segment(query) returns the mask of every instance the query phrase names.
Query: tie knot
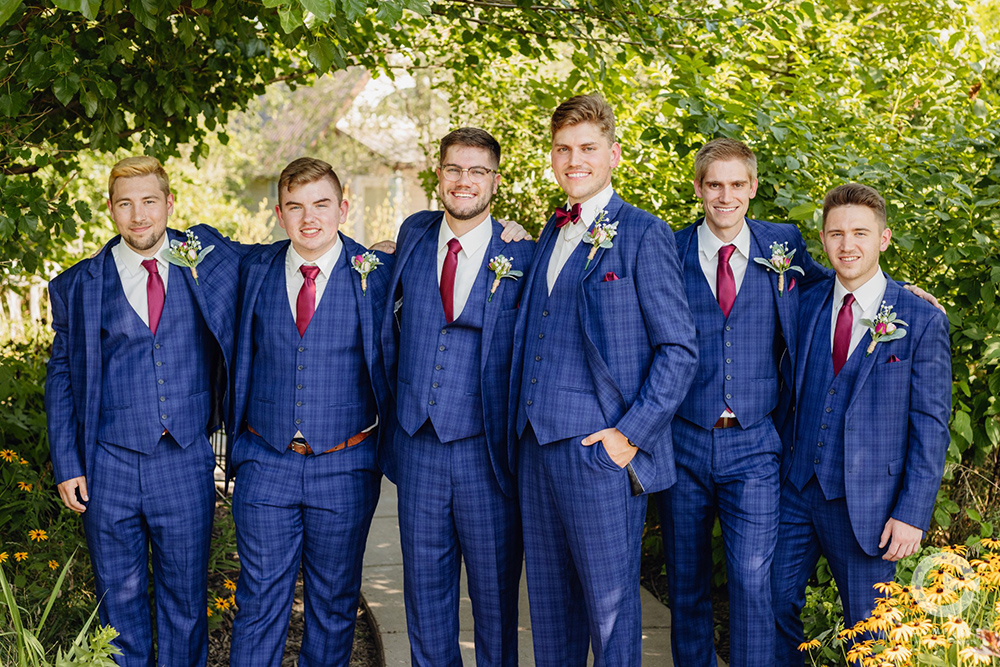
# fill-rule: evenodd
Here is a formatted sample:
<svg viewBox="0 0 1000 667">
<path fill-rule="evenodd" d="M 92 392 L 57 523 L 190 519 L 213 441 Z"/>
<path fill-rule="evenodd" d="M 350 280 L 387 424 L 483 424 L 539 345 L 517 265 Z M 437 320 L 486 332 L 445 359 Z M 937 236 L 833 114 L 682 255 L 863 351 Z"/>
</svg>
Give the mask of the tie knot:
<svg viewBox="0 0 1000 667">
<path fill-rule="evenodd" d="M 736 248 L 736 246 L 732 244 L 727 244 L 722 246 L 719 250 L 719 255 L 722 262 L 728 263 L 732 255 Z"/>
<path fill-rule="evenodd" d="M 448 248 L 450 253 L 456 254 L 462 250 L 461 242 L 456 238 L 452 238 L 447 242 Z"/>
<path fill-rule="evenodd" d="M 855 297 L 852 293 L 848 293 L 844 296 L 843 303 L 843 307 L 848 307 L 852 306 L 855 301 Z"/>
<path fill-rule="evenodd" d="M 320 271 L 319 267 L 314 265 L 301 265 L 300 270 L 306 280 L 314 281 Z"/>
<path fill-rule="evenodd" d="M 158 274 L 158 269 L 157 262 L 155 258 L 147 259 L 141 262 L 142 266 L 146 269 L 148 273 L 153 274 Z"/>
</svg>

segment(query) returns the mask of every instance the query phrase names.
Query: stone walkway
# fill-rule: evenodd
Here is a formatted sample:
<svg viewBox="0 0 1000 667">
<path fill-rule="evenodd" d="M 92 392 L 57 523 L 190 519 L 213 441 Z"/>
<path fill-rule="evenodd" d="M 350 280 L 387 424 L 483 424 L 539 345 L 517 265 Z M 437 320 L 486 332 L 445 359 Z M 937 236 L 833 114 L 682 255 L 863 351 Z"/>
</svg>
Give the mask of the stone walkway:
<svg viewBox="0 0 1000 667">
<path fill-rule="evenodd" d="M 381 638 L 386 667 L 410 666 L 410 660 L 402 587 L 402 560 L 400 551 L 395 486 L 384 478 L 380 499 L 371 528 L 365 554 L 362 592 Z M 671 619 L 669 610 L 644 588 L 642 588 L 643 640 L 643 663 L 649 667 L 668 667 L 672 665 L 669 637 Z M 463 594 L 460 605 L 460 642 L 464 664 L 470 667 L 475 665 L 471 603 L 466 593 L 465 575 L 463 567 L 462 586 Z M 519 653 L 521 665 L 526 667 L 534 664 L 527 593 L 524 576 L 522 576 L 520 598 Z"/>
</svg>

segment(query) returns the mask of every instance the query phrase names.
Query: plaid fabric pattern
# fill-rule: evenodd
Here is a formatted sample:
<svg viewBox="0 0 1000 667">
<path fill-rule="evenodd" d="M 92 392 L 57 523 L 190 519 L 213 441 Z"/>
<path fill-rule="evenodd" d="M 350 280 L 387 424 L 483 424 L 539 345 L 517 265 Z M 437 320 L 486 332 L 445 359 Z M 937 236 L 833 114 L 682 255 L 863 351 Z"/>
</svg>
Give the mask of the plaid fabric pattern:
<svg viewBox="0 0 1000 667">
<path fill-rule="evenodd" d="M 481 435 L 442 444 L 429 423 L 412 436 L 398 428 L 395 438 L 398 461 L 398 498 L 400 533 L 404 570 L 404 592 L 412 665 L 430 667 L 461 664 L 458 639 L 459 581 L 461 560 L 465 562 L 474 621 L 476 664 L 481 667 L 517 666 L 518 593 L 522 562 L 521 523 L 517 500 L 505 495 L 493 475 L 485 436 Z"/>
<path fill-rule="evenodd" d="M 88 485 L 90 500 L 82 517 L 95 578 L 101 624 L 112 626 L 120 633 L 114 644 L 124 652 L 115 661 L 128 667 L 146 667 L 151 664 L 194 667 L 205 664 L 207 653 L 207 579 L 210 538 L 215 502 L 213 472 L 215 464 L 214 453 L 205 435 L 184 450 L 168 435 L 161 438 L 149 455 L 112 445 L 97 445 Z M 157 655 L 154 662 L 152 625 L 148 592 L 149 549 L 153 551 L 153 578 L 156 612 Z"/>
<path fill-rule="evenodd" d="M 289 450 L 278 452 L 252 433 L 242 433 L 231 462 L 237 472 L 233 500 L 233 510 L 241 568 L 236 591 L 237 612 L 233 624 L 230 666 L 280 666 L 285 646 L 296 578 L 302 566 L 304 584 L 305 628 L 298 661 L 305 665 L 347 665 L 350 658 L 360 592 L 363 551 L 379 495 L 381 475 L 376 462 L 376 438 L 369 438 L 355 446 L 327 454 L 304 456 Z"/>
</svg>

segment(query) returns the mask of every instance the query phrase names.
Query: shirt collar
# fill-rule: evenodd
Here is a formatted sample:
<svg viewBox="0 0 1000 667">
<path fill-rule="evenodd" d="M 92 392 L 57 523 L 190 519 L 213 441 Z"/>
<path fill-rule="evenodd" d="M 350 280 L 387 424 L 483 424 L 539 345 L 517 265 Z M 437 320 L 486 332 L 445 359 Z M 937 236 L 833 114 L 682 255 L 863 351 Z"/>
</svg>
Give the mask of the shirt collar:
<svg viewBox="0 0 1000 667">
<path fill-rule="evenodd" d="M 708 259 L 715 258 L 722 246 L 730 244 L 735 245 L 737 251 L 744 257 L 749 259 L 751 236 L 749 226 L 745 219 L 741 230 L 731 242 L 724 242 L 718 238 L 704 221 L 697 227 L 699 251 Z"/>
<path fill-rule="evenodd" d="M 142 261 L 150 258 L 139 254 L 125 243 L 124 240 L 120 240 L 113 248 L 113 253 L 117 263 L 124 267 L 128 276 L 133 276 L 140 272 L 147 273 L 142 266 Z M 169 234 L 165 233 L 163 242 L 160 247 L 153 256 L 157 260 L 158 266 L 158 271 L 162 273 L 169 265 L 165 258 L 165 254 L 169 245 Z"/>
<path fill-rule="evenodd" d="M 887 283 L 887 279 L 879 267 L 878 272 L 864 284 L 852 292 L 857 303 L 861 308 L 863 313 L 869 312 L 880 303 L 884 295 Z M 848 292 L 847 288 L 843 286 L 837 276 L 835 283 L 833 304 L 835 309 L 839 308 L 843 302 L 843 298 Z"/>
<path fill-rule="evenodd" d="M 293 245 L 289 244 L 286 259 L 286 264 L 291 271 L 298 272 L 303 264 L 313 264 L 319 267 L 321 274 L 328 280 L 332 270 L 343 251 L 343 242 L 338 233 L 335 245 L 314 261 L 310 262 L 304 259 L 295 249 Z"/>
<path fill-rule="evenodd" d="M 584 234 L 590 227 L 596 219 L 600 211 L 607 207 L 614 193 L 613 185 L 609 184 L 606 188 L 581 204 L 580 213 L 580 220 L 577 224 L 567 225 L 561 229 L 564 236 L 567 240 L 574 240 Z M 571 206 L 567 202 L 566 209 Z M 611 222 L 609 219 L 604 222 Z"/>
<path fill-rule="evenodd" d="M 439 253 L 443 252 L 452 238 L 459 238 L 462 248 L 461 252 L 466 258 L 470 257 L 480 250 L 492 237 L 492 226 L 493 220 L 490 214 L 485 219 L 473 229 L 467 232 L 460 238 L 456 236 L 446 220 L 442 218 L 439 229 L 438 248 Z"/>
</svg>

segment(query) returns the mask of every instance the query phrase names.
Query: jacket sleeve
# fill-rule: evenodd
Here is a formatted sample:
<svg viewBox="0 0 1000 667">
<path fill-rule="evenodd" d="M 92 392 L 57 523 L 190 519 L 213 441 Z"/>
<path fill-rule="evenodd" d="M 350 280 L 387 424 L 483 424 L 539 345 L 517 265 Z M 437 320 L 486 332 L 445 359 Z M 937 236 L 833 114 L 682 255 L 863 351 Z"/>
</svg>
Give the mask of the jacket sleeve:
<svg viewBox="0 0 1000 667">
<path fill-rule="evenodd" d="M 951 410 L 952 378 L 947 318 L 938 311 L 934 311 L 921 337 L 911 345 L 913 358 L 911 363 L 908 447 L 903 470 L 903 485 L 891 517 L 927 532 L 942 477 L 947 451 L 950 443 L 949 420 Z"/>
<path fill-rule="evenodd" d="M 667 429 L 678 407 L 685 397 L 697 369 L 697 347 L 695 327 L 687 302 L 681 268 L 673 234 L 665 223 L 658 221 L 650 225 L 639 244 L 635 273 L 636 290 L 649 341 L 655 351 L 652 363 L 637 398 L 615 427 L 643 451 L 651 452 Z"/>
<path fill-rule="evenodd" d="M 808 251 L 804 240 L 799 229 L 795 225 L 790 225 L 794 232 L 794 239 L 793 243 L 796 253 L 792 263 L 800 265 L 804 271 L 804 275 L 799 277 L 802 290 L 834 276 L 835 272 L 831 269 L 819 264 Z M 787 279 L 796 275 L 791 271 L 785 274 Z"/>
<path fill-rule="evenodd" d="M 82 455 L 83 448 L 78 440 L 81 431 L 75 410 L 72 390 L 69 353 L 69 324 L 65 296 L 51 284 L 49 289 L 52 311 L 52 325 L 55 332 L 51 356 L 48 362 L 45 387 L 45 403 L 49 444 L 55 482 L 59 484 L 67 480 L 85 475 L 85 470 Z"/>
</svg>

